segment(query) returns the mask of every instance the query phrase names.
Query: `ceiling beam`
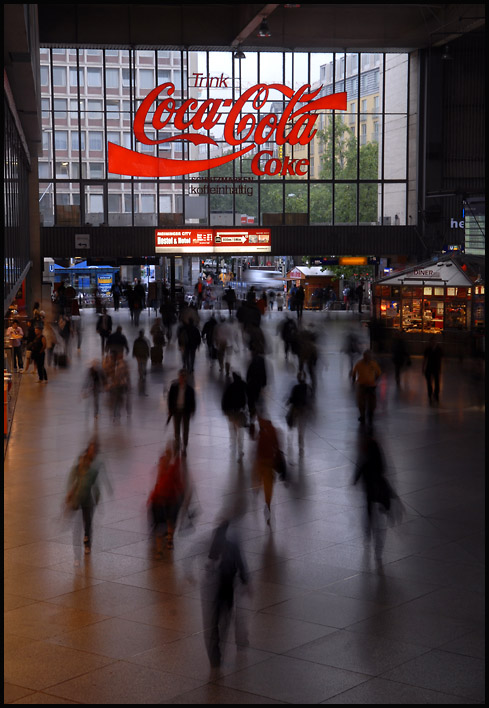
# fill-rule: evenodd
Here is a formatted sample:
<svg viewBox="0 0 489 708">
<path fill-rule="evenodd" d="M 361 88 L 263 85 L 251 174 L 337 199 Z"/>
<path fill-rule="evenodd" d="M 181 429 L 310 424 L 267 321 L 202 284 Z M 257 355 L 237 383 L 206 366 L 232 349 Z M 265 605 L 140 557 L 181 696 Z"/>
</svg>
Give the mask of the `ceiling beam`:
<svg viewBox="0 0 489 708">
<path fill-rule="evenodd" d="M 268 18 L 277 7 L 279 7 L 279 4 L 268 4 L 259 12 L 255 16 L 237 36 L 231 43 L 231 48 L 236 48 L 242 44 L 254 31 L 261 23 L 264 19 Z"/>
</svg>

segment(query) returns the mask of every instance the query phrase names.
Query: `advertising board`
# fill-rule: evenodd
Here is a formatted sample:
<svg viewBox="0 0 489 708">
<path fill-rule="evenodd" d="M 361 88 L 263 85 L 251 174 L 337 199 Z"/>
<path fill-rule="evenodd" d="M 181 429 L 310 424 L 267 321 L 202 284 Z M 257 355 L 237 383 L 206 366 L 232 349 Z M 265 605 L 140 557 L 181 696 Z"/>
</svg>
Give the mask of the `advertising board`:
<svg viewBox="0 0 489 708">
<path fill-rule="evenodd" d="M 258 228 L 252 229 L 243 228 L 239 229 L 226 229 L 222 228 L 206 229 L 156 229 L 155 234 L 155 252 L 161 254 L 200 254 L 217 253 L 224 254 L 231 253 L 238 254 L 271 252 L 271 234 L 269 229 Z"/>
</svg>

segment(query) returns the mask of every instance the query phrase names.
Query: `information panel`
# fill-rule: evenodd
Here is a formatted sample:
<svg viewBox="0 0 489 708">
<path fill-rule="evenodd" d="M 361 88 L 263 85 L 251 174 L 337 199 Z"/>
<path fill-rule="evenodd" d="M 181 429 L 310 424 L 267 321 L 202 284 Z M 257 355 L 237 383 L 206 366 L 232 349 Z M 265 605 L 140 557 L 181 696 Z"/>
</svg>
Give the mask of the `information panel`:
<svg viewBox="0 0 489 708">
<path fill-rule="evenodd" d="M 161 254 L 181 254 L 236 253 L 271 252 L 271 234 L 269 229 L 225 229 L 221 228 L 215 229 L 193 229 L 163 230 L 157 229 L 155 233 L 155 252 Z"/>
</svg>

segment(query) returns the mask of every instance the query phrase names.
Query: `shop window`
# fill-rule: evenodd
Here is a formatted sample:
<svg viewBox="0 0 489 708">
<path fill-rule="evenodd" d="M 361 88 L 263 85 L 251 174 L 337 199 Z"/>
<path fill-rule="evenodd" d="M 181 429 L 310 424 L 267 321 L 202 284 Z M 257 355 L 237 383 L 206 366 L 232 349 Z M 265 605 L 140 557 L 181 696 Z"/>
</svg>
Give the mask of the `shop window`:
<svg viewBox="0 0 489 708">
<path fill-rule="evenodd" d="M 431 300 L 424 303 L 423 318 L 423 330 L 428 333 L 435 334 L 440 332 L 443 330 L 444 322 L 444 303 L 436 300 Z"/>
<path fill-rule="evenodd" d="M 434 296 L 437 297 L 443 297 L 444 295 L 444 288 L 442 287 L 434 287 Z"/>
<path fill-rule="evenodd" d="M 460 301 L 454 301 L 446 304 L 446 329 L 455 329 L 459 330 L 467 328 L 467 303 Z"/>
</svg>

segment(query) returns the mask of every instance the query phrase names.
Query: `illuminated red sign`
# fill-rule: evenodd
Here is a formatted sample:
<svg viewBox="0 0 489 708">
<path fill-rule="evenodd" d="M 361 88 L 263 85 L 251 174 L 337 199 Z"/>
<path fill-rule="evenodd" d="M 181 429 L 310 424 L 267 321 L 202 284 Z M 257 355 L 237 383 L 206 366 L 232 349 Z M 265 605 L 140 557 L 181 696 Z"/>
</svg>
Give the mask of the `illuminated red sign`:
<svg viewBox="0 0 489 708">
<path fill-rule="evenodd" d="M 158 177 L 181 176 L 205 171 L 233 161 L 272 141 L 277 145 L 308 145 L 318 132 L 314 127 L 318 117 L 316 111 L 332 109 L 346 110 L 347 105 L 345 92 L 318 97 L 321 88 L 309 93 L 310 85 L 304 85 L 296 91 L 282 84 L 257 84 L 248 89 L 234 102 L 230 99 L 208 99 L 200 103 L 192 97 L 181 103 L 172 98 L 176 87 L 169 81 L 153 89 L 142 102 L 136 113 L 134 121 L 134 135 L 139 142 L 148 145 L 185 141 L 195 145 L 218 145 L 213 139 L 198 132 L 202 130 L 209 132 L 223 117 L 222 109 L 229 108 L 223 131 L 224 142 L 234 151 L 230 154 L 205 160 L 184 160 L 156 157 L 140 153 L 108 142 L 108 165 L 110 173 L 143 177 Z M 295 160 L 286 155 L 285 159 L 274 157 L 270 150 L 260 150 L 253 158 L 251 169 L 255 175 L 290 175 L 301 176 L 307 173 L 308 159 Z M 281 116 L 275 113 L 260 113 L 259 121 L 256 113 L 246 113 L 247 107 L 251 105 L 255 112 L 262 111 L 270 96 L 271 89 L 280 92 L 286 99 L 285 107 Z M 154 140 L 146 135 L 145 128 L 149 123 L 157 132 L 172 125 L 180 133 L 167 138 Z M 260 157 L 265 160 L 264 166 L 260 166 Z M 151 122 L 148 116 L 154 110 Z"/>
<path fill-rule="evenodd" d="M 235 229 L 218 228 L 214 229 L 179 229 L 168 230 L 156 229 L 155 234 L 155 253 L 193 253 L 197 254 L 214 253 L 236 253 L 271 252 L 271 237 L 269 229 Z"/>
</svg>

